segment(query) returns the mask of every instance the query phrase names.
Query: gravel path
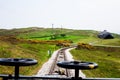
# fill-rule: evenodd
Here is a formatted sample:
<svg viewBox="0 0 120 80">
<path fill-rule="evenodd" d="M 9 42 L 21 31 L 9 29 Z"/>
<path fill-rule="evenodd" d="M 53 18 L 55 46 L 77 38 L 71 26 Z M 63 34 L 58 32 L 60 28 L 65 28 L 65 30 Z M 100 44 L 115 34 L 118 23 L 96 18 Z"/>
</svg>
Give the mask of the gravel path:
<svg viewBox="0 0 120 80">
<path fill-rule="evenodd" d="M 54 64 L 53 63 L 55 59 L 55 55 L 56 57 L 57 53 L 59 50 L 55 51 L 54 52 L 49 60 L 45 63 L 44 63 L 42 67 L 38 72 L 36 76 L 47 76 L 49 73 L 50 69 L 52 65 L 50 64 Z"/>
<path fill-rule="evenodd" d="M 55 58 L 55 55 L 56 57 L 57 53 L 60 49 L 56 51 L 52 54 L 52 55 L 50 59 L 45 63 L 44 63 L 42 67 L 35 76 L 43 77 L 44 76 L 50 76 L 49 73 L 50 69 L 52 65 L 50 65 L 54 62 Z M 66 55 L 68 61 L 74 61 L 73 57 L 69 51 L 74 48 L 69 48 L 71 49 L 68 49 L 65 51 Z M 79 77 L 85 78 L 86 77 L 81 71 L 80 69 L 79 73 Z M 70 74 L 72 74 L 71 77 L 74 77 L 74 70 L 70 70 Z M 52 76 L 53 76 L 53 75 L 52 74 Z"/>
<path fill-rule="evenodd" d="M 68 61 L 74 61 L 73 57 L 69 51 L 72 49 L 73 49 L 75 48 L 71 48 L 69 49 L 68 49 L 65 51 L 66 55 Z M 83 71 L 79 70 L 79 77 L 86 78 L 85 74 L 81 72 Z M 75 75 L 75 71 L 74 70 L 70 70 L 70 73 L 73 75 L 71 77 L 75 76 L 74 73 Z"/>
</svg>

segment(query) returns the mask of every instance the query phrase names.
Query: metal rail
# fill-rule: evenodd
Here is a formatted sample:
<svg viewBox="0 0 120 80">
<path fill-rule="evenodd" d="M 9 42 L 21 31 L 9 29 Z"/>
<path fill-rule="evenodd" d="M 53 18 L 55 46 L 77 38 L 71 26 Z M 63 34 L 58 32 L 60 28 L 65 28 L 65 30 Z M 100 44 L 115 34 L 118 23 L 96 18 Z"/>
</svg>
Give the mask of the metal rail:
<svg viewBox="0 0 120 80">
<path fill-rule="evenodd" d="M 65 50 L 69 48 L 63 48 L 59 50 L 55 59 L 53 63 L 49 72 L 49 75 L 54 75 L 64 77 L 69 77 L 70 75 L 70 73 L 68 69 L 61 68 L 56 65 L 57 62 L 62 61 L 67 61 L 66 57 L 65 53 L 66 55 Z"/>
<path fill-rule="evenodd" d="M 120 78 L 79 78 L 77 79 L 70 77 L 63 78 L 59 77 L 43 77 L 29 76 L 18 76 L 20 77 L 16 80 L 120 80 Z M 0 75 L 1 78 L 2 76 L 2 80 L 15 80 L 15 77 L 11 75 L 12 76 L 8 75 L 2 75 L 4 74 Z"/>
</svg>

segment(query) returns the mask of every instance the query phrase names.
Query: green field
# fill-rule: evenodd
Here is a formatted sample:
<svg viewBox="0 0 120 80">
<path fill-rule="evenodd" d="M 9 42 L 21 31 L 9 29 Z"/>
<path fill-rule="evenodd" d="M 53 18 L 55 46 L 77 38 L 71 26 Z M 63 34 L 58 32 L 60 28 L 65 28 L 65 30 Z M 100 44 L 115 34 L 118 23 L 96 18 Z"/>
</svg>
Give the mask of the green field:
<svg viewBox="0 0 120 80">
<path fill-rule="evenodd" d="M 108 47 L 108 49 L 103 49 L 101 48 L 98 50 L 95 49 L 95 50 L 82 49 L 78 50 L 75 49 L 71 51 L 72 55 L 73 55 L 75 60 L 86 61 L 96 62 L 99 66 L 97 69 L 91 70 L 87 70 L 83 71 L 86 75 L 87 77 L 91 77 L 106 78 L 118 78 L 120 77 L 119 72 L 120 74 L 120 55 L 119 51 L 120 53 L 120 48 L 113 49 L 113 52 L 110 47 L 110 51 Z"/>
<path fill-rule="evenodd" d="M 45 62 L 49 59 L 48 50 L 51 50 L 52 52 L 58 49 L 55 45 L 45 44 L 40 45 L 42 44 L 37 44 L 31 43 L 33 44 L 25 43 L 17 42 L 13 44 L 13 43 L 2 41 L 0 41 L 1 46 L 0 47 L 0 58 L 30 58 L 38 60 L 38 64 L 35 66 L 28 67 L 24 67 L 20 68 L 20 74 L 24 75 L 28 74 L 26 75 L 32 75 L 37 73 L 37 72 L 43 64 Z M 13 74 L 14 68 L 12 67 L 0 66 L 0 74 Z"/>
<path fill-rule="evenodd" d="M 105 45 L 109 45 L 116 46 L 120 46 L 120 38 L 115 38 L 117 39 L 110 39 L 106 40 L 102 39 L 104 40 L 100 39 L 94 44 L 98 44 L 102 45 L 100 44 Z"/>
<path fill-rule="evenodd" d="M 58 47 L 56 47 L 56 43 L 52 41 L 67 40 L 72 41 L 75 46 L 78 43 L 91 43 L 94 45 L 103 45 L 120 46 L 120 35 L 113 33 L 113 34 L 115 38 L 113 39 L 108 39 L 106 40 L 97 38 L 98 31 L 90 30 L 79 30 L 65 29 L 55 28 L 54 30 L 50 28 L 43 28 L 31 27 L 33 28 L 28 28 L 14 29 L 10 30 L 0 29 L 0 58 L 32 58 L 38 60 L 38 64 L 35 66 L 28 67 L 24 67 L 20 68 L 20 73 L 23 75 L 31 75 L 36 74 L 38 70 L 39 70 L 43 63 L 47 61 L 50 57 L 47 52 L 49 51 L 47 50 L 51 50 L 52 52 L 58 49 Z M 76 49 L 71 51 L 71 52 L 73 55 L 75 60 L 90 61 L 98 63 L 99 65 L 98 69 L 94 70 L 86 71 L 83 72 L 88 76 L 86 77 L 116 77 L 114 78 L 120 77 L 119 75 L 120 71 L 120 49 L 114 49 L 112 48 L 104 49 L 104 47 L 101 47 L 101 48 L 93 50 L 89 50 L 85 49 L 77 50 Z M 13 74 L 13 72 L 14 68 L 12 67 L 0 66 L 0 74 Z M 45 42 L 43 43 L 39 43 L 40 41 Z M 46 43 L 50 41 L 52 42 L 50 43 Z M 33 42 L 30 41 L 32 40 Z M 64 33 L 64 37 L 63 35 Z"/>
</svg>

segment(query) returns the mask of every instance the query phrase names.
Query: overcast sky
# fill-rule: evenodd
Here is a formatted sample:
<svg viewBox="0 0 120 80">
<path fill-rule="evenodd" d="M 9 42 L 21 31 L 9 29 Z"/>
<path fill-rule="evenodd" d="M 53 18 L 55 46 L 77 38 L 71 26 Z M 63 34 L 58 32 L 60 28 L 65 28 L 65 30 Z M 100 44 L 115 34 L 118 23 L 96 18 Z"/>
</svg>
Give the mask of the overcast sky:
<svg viewBox="0 0 120 80">
<path fill-rule="evenodd" d="M 85 29 L 102 31 L 104 30 L 108 30 L 108 32 L 112 32 L 119 33 L 120 35 L 120 0 L 0 0 L 0 29 L 23 28 L 21 27 L 35 27 L 33 26 L 40 27 L 52 27 L 52 23 L 53 24 L 55 25 L 53 27 L 57 28 L 62 28 L 81 29 Z"/>
</svg>

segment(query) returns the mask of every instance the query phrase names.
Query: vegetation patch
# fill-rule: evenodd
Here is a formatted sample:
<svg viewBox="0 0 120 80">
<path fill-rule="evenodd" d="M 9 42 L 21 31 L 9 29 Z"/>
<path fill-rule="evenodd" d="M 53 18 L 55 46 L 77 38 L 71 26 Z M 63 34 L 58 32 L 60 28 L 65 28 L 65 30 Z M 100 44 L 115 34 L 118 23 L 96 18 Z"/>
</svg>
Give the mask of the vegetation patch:
<svg viewBox="0 0 120 80">
<path fill-rule="evenodd" d="M 119 72 L 120 74 L 120 54 L 119 52 L 115 52 L 113 51 L 109 52 L 104 50 L 93 50 L 83 49 L 77 50 L 79 49 L 75 49 L 71 51 L 71 52 L 74 57 L 74 59 L 82 61 L 87 61 L 96 62 L 99 66 L 97 69 L 93 70 L 87 70 L 83 71 L 86 75 L 87 77 L 91 77 L 106 78 L 118 78 L 120 77 Z"/>
<path fill-rule="evenodd" d="M 93 46 L 89 45 L 89 43 L 97 45 L 97 44 L 104 45 L 109 45 L 120 46 L 120 35 L 116 34 L 113 34 L 114 38 L 115 39 L 111 39 L 103 40 L 105 39 L 100 39 L 97 37 L 98 31 L 90 30 L 74 30 L 70 29 L 52 28 L 44 28 L 30 27 L 32 28 L 28 28 L 14 29 L 10 30 L 0 29 L 0 57 L 3 58 L 32 58 L 38 60 L 38 64 L 34 66 L 28 67 L 21 67 L 20 70 L 20 74 L 25 75 L 31 75 L 36 74 L 38 70 L 39 70 L 43 63 L 47 61 L 53 51 L 56 50 L 61 47 L 67 47 L 72 45 L 76 45 L 77 42 L 77 49 L 71 51 L 73 55 L 76 60 L 88 61 L 95 62 L 99 64 L 99 68 L 95 70 L 85 71 L 84 71 L 88 78 L 89 77 L 120 77 L 119 75 L 120 71 L 120 49 L 116 47 L 113 48 L 113 47 Z M 13 74 L 14 68 L 12 67 L 0 66 L 0 74 Z M 49 54 L 47 53 L 50 52 Z"/>
<path fill-rule="evenodd" d="M 0 45 L 1 43 L 0 50 L 0 58 L 30 58 L 38 60 L 38 64 L 34 66 L 26 67 L 21 67 L 20 70 L 20 74 L 25 75 L 32 75 L 37 73 L 37 72 L 43 64 L 45 62 L 49 59 L 48 54 L 48 50 L 51 50 L 52 52 L 58 49 L 56 46 L 57 45 L 45 44 L 40 45 L 42 44 L 31 43 L 21 42 L 18 41 L 14 43 L 11 43 L 11 41 L 9 42 L 8 40 L 7 42 L 2 40 L 2 42 L 0 39 Z M 4 66 L 0 66 L 0 74 L 13 74 L 14 68 L 15 67 Z"/>
<path fill-rule="evenodd" d="M 96 44 L 111 45 L 114 46 L 120 46 L 120 38 L 118 37 L 114 38 L 116 39 L 98 39 Z"/>
<path fill-rule="evenodd" d="M 78 43 L 76 49 L 87 49 L 90 50 L 95 48 L 93 46 L 86 43 Z"/>
</svg>

